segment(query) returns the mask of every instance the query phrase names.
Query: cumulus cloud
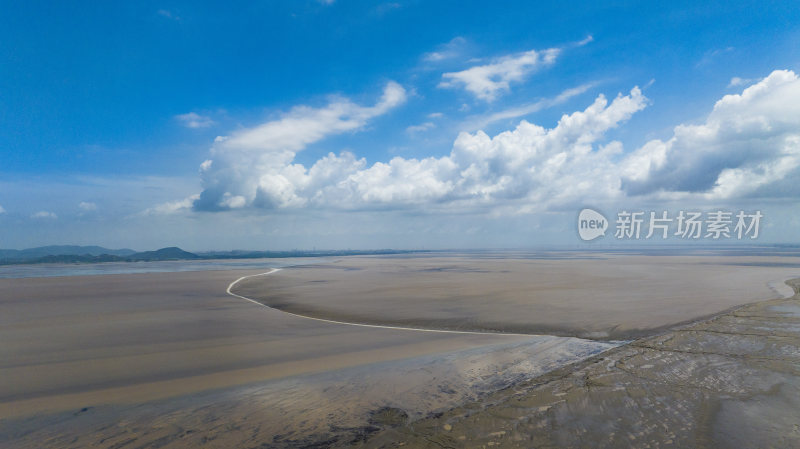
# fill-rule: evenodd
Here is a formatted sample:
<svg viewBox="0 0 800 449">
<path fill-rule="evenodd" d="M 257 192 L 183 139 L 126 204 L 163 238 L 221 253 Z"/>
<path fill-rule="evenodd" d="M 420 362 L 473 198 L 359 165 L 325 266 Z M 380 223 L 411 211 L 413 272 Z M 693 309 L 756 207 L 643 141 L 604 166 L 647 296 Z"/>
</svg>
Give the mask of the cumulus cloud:
<svg viewBox="0 0 800 449">
<path fill-rule="evenodd" d="M 305 176 L 305 168 L 300 165 L 291 163 L 296 153 L 310 144 L 332 135 L 362 129 L 371 119 L 384 114 L 406 101 L 406 90 L 396 82 L 388 82 L 379 101 L 373 106 L 358 105 L 345 98 L 335 98 L 327 106 L 320 108 L 301 106 L 295 107 L 281 118 L 225 136 L 218 137 L 211 151 L 214 158 L 201 164 L 201 176 L 204 190 L 194 204 L 197 210 L 220 210 L 240 208 L 252 204 L 264 207 L 293 205 L 300 206 L 307 201 L 296 193 L 298 186 L 293 182 L 299 176 Z M 347 155 L 320 160 L 318 167 L 310 168 L 315 173 L 324 173 L 344 167 Z"/>
<path fill-rule="evenodd" d="M 47 211 L 40 211 L 31 215 L 31 218 L 40 219 L 55 219 L 58 217 L 55 213 Z"/>
<path fill-rule="evenodd" d="M 672 137 L 666 141 L 652 140 L 632 153 L 621 166 L 624 191 L 633 196 L 663 192 L 680 192 L 703 195 L 709 198 L 730 198 L 756 194 L 761 187 L 783 181 L 800 166 L 800 81 L 794 72 L 779 70 L 772 73 L 765 79 L 747 88 L 740 94 L 727 95 L 717 102 L 704 123 L 695 125 L 680 125 L 675 128 Z"/>
<path fill-rule="evenodd" d="M 186 127 L 195 129 L 200 128 L 205 128 L 211 126 L 215 123 L 210 117 L 201 115 L 194 112 L 187 113 L 178 115 L 174 117 Z"/>
<path fill-rule="evenodd" d="M 451 88 L 462 87 L 479 98 L 488 101 L 493 101 L 501 92 L 510 90 L 510 83 L 522 81 L 525 77 L 539 67 L 552 65 L 555 61 L 561 50 L 556 48 L 539 51 L 535 50 L 504 56 L 495 60 L 490 64 L 474 66 L 464 71 L 443 73 L 439 88 Z"/>
<path fill-rule="evenodd" d="M 306 145 L 307 133 L 276 146 L 274 138 L 256 145 L 237 143 L 238 156 L 256 151 L 257 157 L 245 157 L 236 163 L 228 159 L 220 168 L 210 164 L 203 174 L 206 189 L 194 207 L 212 209 L 234 209 L 246 207 L 272 209 L 293 209 L 307 207 L 348 209 L 413 207 L 423 205 L 428 208 L 458 209 L 480 207 L 501 207 L 506 204 L 525 210 L 539 209 L 578 200 L 586 195 L 615 196 L 619 191 L 619 179 L 610 158 L 619 151 L 619 144 L 594 147 L 606 131 L 615 127 L 645 106 L 646 99 L 637 87 L 627 95 L 620 95 L 610 102 L 601 94 L 587 109 L 562 117 L 555 128 L 547 129 L 524 121 L 514 130 L 490 137 L 481 131 L 459 134 L 449 155 L 437 158 L 409 159 L 398 157 L 371 165 L 349 152 L 331 153 L 317 161 L 309 168 L 293 162 L 294 152 Z M 319 116 L 321 110 L 303 110 L 303 116 Z M 296 120 L 296 111 L 278 122 Z M 271 129 L 275 126 L 270 123 L 258 128 Z M 242 135 L 249 135 L 253 130 L 245 130 Z M 220 142 L 228 145 L 231 138 Z M 320 125 L 315 121 L 312 130 Z"/>
<path fill-rule="evenodd" d="M 350 152 L 330 153 L 307 166 L 293 161 L 298 150 L 329 135 L 363 127 L 367 120 L 399 104 L 405 96 L 398 86 L 389 85 L 375 106 L 362 106 L 340 99 L 322 108 L 297 107 L 275 121 L 219 139 L 211 151 L 215 159 L 205 161 L 200 168 L 204 189 L 200 196 L 161 207 L 165 210 L 228 210 L 235 209 L 288 210 L 306 208 L 336 210 L 370 210 L 405 209 L 418 211 L 485 212 L 504 214 L 559 210 L 623 200 L 692 198 L 703 201 L 722 201 L 737 198 L 800 195 L 796 181 L 800 167 L 800 79 L 791 71 L 777 71 L 739 94 L 724 96 L 702 124 L 678 125 L 669 140 L 652 140 L 627 153 L 620 142 L 608 141 L 607 134 L 647 106 L 648 100 L 637 87 L 610 100 L 601 94 L 583 110 L 564 115 L 551 129 L 522 120 L 514 129 L 491 136 L 482 131 L 459 133 L 448 155 L 418 159 L 398 157 L 372 164 Z"/>
</svg>

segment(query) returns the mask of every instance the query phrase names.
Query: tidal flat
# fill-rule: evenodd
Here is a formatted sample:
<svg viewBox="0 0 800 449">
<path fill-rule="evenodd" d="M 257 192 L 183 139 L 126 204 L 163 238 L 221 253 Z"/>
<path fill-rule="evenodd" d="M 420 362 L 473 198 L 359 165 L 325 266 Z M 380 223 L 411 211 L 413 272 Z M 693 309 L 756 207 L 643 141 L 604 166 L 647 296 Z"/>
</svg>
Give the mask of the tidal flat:
<svg viewBox="0 0 800 449">
<path fill-rule="evenodd" d="M 800 282 L 800 278 L 789 282 L 798 294 L 788 299 L 776 299 L 745 306 L 711 319 L 628 344 L 487 396 L 480 401 L 473 401 L 436 416 L 384 430 L 358 446 L 372 448 L 460 448 L 465 447 L 527 448 L 585 447 L 600 448 L 800 448 Z"/>
<path fill-rule="evenodd" d="M 0 446 L 17 447 L 383 447 L 495 446 L 522 447 L 628 446 L 735 447 L 742 442 L 768 446 L 774 442 L 759 430 L 761 422 L 747 417 L 761 412 L 789 448 L 795 445 L 797 414 L 791 411 L 796 391 L 797 342 L 800 316 L 785 280 L 800 275 L 800 259 L 796 255 L 744 254 L 643 255 L 594 252 L 531 254 L 517 252 L 354 257 L 295 266 L 261 277 L 269 269 L 58 277 L 0 280 Z M 244 276 L 231 290 L 253 302 L 225 293 L 229 285 Z"/>
<path fill-rule="evenodd" d="M 249 277 L 236 285 L 235 292 L 274 308 L 299 315 L 338 321 L 391 326 L 460 331 L 559 335 L 602 340 L 626 340 L 649 335 L 675 325 L 707 317 L 746 303 L 793 294 L 784 280 L 800 273 L 797 257 L 776 258 L 767 256 L 732 257 L 721 254 L 693 255 L 649 255 L 569 252 L 555 257 L 551 254 L 485 253 L 477 255 L 443 255 L 346 258 L 331 263 L 301 265 L 264 277 Z"/>
</svg>

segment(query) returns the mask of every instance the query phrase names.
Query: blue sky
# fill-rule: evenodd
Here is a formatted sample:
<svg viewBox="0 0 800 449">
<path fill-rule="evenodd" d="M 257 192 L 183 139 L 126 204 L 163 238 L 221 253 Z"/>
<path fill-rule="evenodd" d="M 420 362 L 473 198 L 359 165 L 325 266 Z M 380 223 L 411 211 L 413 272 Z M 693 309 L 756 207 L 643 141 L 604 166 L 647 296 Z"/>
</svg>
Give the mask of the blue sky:
<svg viewBox="0 0 800 449">
<path fill-rule="evenodd" d="M 380 2 L 295 0 L 251 2 L 86 2 L 81 4 L 6 2 L 0 23 L 0 245 L 15 248 L 58 243 L 98 244 L 144 249 L 175 244 L 190 249 L 519 247 L 575 243 L 574 218 L 581 206 L 591 205 L 604 209 L 765 209 L 764 241 L 797 243 L 800 120 L 795 100 L 800 98 L 800 11 L 795 2 L 669 2 L 585 2 L 581 4 L 522 2 Z"/>
</svg>

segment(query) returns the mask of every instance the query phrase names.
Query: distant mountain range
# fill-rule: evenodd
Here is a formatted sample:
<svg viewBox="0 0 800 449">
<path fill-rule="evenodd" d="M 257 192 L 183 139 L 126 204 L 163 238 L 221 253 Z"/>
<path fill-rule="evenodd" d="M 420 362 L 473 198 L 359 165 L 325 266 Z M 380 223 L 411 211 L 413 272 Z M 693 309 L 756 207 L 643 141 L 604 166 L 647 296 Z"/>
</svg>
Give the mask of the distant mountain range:
<svg viewBox="0 0 800 449">
<path fill-rule="evenodd" d="M 93 256 L 108 255 L 121 256 L 121 257 L 133 255 L 136 251 L 129 249 L 110 249 L 97 246 L 51 245 L 53 246 L 45 246 L 20 250 L 6 249 L 0 249 L 0 259 L 31 259 L 39 257 L 67 255 L 89 255 Z"/>
<path fill-rule="evenodd" d="M 95 246 L 54 245 L 20 250 L 6 249 L 0 249 L 0 265 L 55 263 L 90 263 L 113 262 L 163 261 L 174 260 L 231 259 L 306 257 L 340 256 L 349 255 L 399 254 L 413 252 L 397 250 L 373 250 L 273 251 L 248 251 L 238 250 L 232 251 L 193 253 L 185 251 L 177 247 L 169 247 L 151 251 L 137 252 L 130 249 L 111 249 Z"/>
<path fill-rule="evenodd" d="M 0 265 L 7 264 L 71 263 L 125 262 L 148 261 L 181 260 L 201 259 L 204 258 L 176 247 L 163 248 L 155 251 L 138 252 L 130 249 L 110 249 L 97 246 L 83 246 L 59 245 L 17 250 L 0 249 Z"/>
</svg>

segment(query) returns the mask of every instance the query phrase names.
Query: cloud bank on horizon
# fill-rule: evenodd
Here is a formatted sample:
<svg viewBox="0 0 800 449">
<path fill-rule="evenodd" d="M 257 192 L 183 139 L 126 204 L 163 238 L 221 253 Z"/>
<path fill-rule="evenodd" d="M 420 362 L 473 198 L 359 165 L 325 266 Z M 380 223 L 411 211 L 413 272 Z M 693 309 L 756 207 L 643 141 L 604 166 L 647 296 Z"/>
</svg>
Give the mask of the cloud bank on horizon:
<svg viewBox="0 0 800 449">
<path fill-rule="evenodd" d="M 668 199 L 690 199 L 696 202 L 754 197 L 761 198 L 795 197 L 800 193 L 793 181 L 800 165 L 800 80 L 793 71 L 777 70 L 740 92 L 722 97 L 702 123 L 676 125 L 669 140 L 652 139 L 640 147 L 626 152 L 621 141 L 602 142 L 608 131 L 621 126 L 635 114 L 647 107 L 648 100 L 638 86 L 609 100 L 601 93 L 587 108 L 562 116 L 555 127 L 549 129 L 523 120 L 513 129 L 491 136 L 482 131 L 458 133 L 448 156 L 417 158 L 398 157 L 372 163 L 348 151 L 327 154 L 308 167 L 294 161 L 297 154 L 310 144 L 332 135 L 364 129 L 371 119 L 391 112 L 406 101 L 407 91 L 394 81 L 387 84 L 382 97 L 372 106 L 361 106 L 341 97 L 318 109 L 299 105 L 278 119 L 217 138 L 211 150 L 212 157 L 200 166 L 202 193 L 167 210 L 174 211 L 190 206 L 197 211 L 252 209 L 268 211 L 309 208 L 341 210 L 404 209 L 431 211 L 517 213 L 563 210 L 589 202 L 605 204 L 627 198 Z M 536 61 L 538 53 L 534 50 L 490 66 L 504 65 L 506 73 L 519 74 L 519 60 Z M 472 89 L 465 87 L 481 99 L 491 88 Z M 500 74 L 500 81 L 514 78 Z"/>
</svg>

